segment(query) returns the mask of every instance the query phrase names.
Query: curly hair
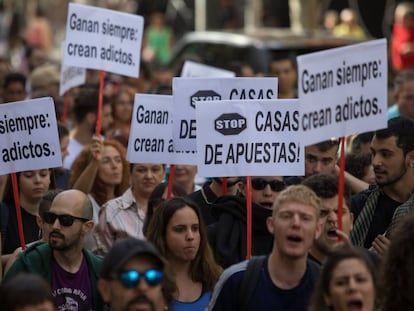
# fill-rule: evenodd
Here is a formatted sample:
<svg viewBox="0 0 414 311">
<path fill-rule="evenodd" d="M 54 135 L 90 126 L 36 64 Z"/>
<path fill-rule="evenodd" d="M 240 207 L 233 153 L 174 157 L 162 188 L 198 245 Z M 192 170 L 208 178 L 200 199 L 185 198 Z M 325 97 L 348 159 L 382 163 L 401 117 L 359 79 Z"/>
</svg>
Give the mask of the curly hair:
<svg viewBox="0 0 414 311">
<path fill-rule="evenodd" d="M 190 207 L 196 214 L 199 222 L 200 242 L 200 246 L 195 258 L 191 262 L 189 274 L 194 282 L 201 282 L 203 286 L 203 291 L 212 291 L 221 273 L 221 267 L 216 264 L 212 251 L 208 243 L 207 232 L 198 207 L 194 202 L 182 197 L 175 197 L 162 203 L 155 211 L 152 219 L 148 226 L 146 238 L 150 241 L 157 247 L 163 257 L 164 256 L 168 261 L 168 248 L 166 240 L 166 231 L 168 224 L 175 213 L 179 210 L 185 207 Z"/>
<path fill-rule="evenodd" d="M 117 141 L 113 140 L 104 140 L 103 143 L 104 146 L 112 146 L 118 151 L 121 156 L 122 164 L 122 179 L 120 184 L 116 186 L 114 193 L 115 197 L 121 196 L 127 189 L 129 187 L 130 181 L 129 164 L 126 158 L 126 151 L 122 144 Z M 69 182 L 69 186 L 72 188 L 76 181 L 82 173 L 92 160 L 92 153 L 89 145 L 82 150 L 73 163 L 71 169 L 71 174 Z M 93 185 L 90 193 L 92 195 L 99 205 L 102 205 L 110 199 L 108 196 L 104 182 L 100 179 L 98 173 L 95 177 Z"/>
<path fill-rule="evenodd" d="M 411 213 L 401 222 L 391 236 L 391 245 L 382 268 L 380 287 L 382 300 L 382 311 L 391 311 L 410 310 L 414 309 L 414 271 L 412 267 L 414 260 L 414 213 Z"/>
</svg>

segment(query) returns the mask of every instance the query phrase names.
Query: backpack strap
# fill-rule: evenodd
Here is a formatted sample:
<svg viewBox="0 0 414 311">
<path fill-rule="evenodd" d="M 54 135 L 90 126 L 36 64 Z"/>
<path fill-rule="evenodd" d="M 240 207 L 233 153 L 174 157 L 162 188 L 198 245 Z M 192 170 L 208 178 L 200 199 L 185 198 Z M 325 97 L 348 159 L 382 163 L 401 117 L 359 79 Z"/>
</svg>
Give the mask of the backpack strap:
<svg viewBox="0 0 414 311">
<path fill-rule="evenodd" d="M 255 289 L 257 285 L 263 265 L 266 260 L 266 256 L 255 256 L 250 259 L 247 265 L 247 267 L 242 279 L 238 294 L 238 310 L 243 311 L 247 311 L 248 305 Z"/>
</svg>

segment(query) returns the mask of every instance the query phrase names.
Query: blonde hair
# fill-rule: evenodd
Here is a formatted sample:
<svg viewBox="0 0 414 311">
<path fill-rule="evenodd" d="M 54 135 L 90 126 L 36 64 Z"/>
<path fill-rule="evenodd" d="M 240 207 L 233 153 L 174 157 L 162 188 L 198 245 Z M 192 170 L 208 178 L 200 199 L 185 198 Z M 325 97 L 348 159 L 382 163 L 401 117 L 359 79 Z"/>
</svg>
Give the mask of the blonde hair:
<svg viewBox="0 0 414 311">
<path fill-rule="evenodd" d="M 273 211 L 272 216 L 275 216 L 277 212 L 281 205 L 288 202 L 296 202 L 304 204 L 309 205 L 315 208 L 316 212 L 317 218 L 319 218 L 321 206 L 321 202 L 320 198 L 316 195 L 314 191 L 307 187 L 303 185 L 293 185 L 288 187 L 280 193 L 274 202 L 272 207 Z"/>
</svg>

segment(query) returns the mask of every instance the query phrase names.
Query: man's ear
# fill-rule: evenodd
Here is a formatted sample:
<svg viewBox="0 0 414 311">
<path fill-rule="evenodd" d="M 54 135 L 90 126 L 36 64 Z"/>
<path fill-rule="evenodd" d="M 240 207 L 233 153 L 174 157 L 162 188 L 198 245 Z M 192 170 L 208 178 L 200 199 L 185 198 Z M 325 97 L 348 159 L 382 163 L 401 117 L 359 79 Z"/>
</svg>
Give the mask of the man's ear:
<svg viewBox="0 0 414 311">
<path fill-rule="evenodd" d="M 409 168 L 414 169 L 414 150 L 409 152 L 408 152 L 406 156 L 406 161 L 408 165 Z"/>
<path fill-rule="evenodd" d="M 274 217 L 270 216 L 266 218 L 266 225 L 269 232 L 273 235 L 274 233 L 274 231 L 273 218 Z"/>
<path fill-rule="evenodd" d="M 110 301 L 110 292 L 109 283 L 108 281 L 103 279 L 99 279 L 97 282 L 97 288 L 102 298 L 105 303 L 109 303 Z"/>
<path fill-rule="evenodd" d="M 92 220 L 85 222 L 83 225 L 83 233 L 86 234 L 93 229 L 94 225 L 94 224 L 93 220 Z"/>
</svg>

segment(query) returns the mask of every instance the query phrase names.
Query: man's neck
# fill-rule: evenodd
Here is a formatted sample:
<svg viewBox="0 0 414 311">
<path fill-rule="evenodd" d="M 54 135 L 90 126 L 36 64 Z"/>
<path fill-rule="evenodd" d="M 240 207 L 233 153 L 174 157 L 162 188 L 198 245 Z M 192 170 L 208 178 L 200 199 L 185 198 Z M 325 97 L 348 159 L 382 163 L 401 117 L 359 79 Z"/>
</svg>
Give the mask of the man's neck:
<svg viewBox="0 0 414 311">
<path fill-rule="evenodd" d="M 54 258 L 61 268 L 68 272 L 73 273 L 74 273 L 78 272 L 82 263 L 83 257 L 84 256 L 82 250 L 82 248 L 72 248 L 72 249 L 65 251 L 54 250 L 53 252 Z"/>
<path fill-rule="evenodd" d="M 409 170 L 405 175 L 405 176 L 395 183 L 390 185 L 385 185 L 383 188 L 384 193 L 389 197 L 395 201 L 402 203 L 407 201 L 413 192 L 414 190 L 414 180 L 412 176 L 408 175 L 412 173 Z"/>
<path fill-rule="evenodd" d="M 283 256 L 277 251 L 273 250 L 269 257 L 268 265 L 268 269 L 272 282 L 278 287 L 282 289 L 290 289 L 296 287 L 299 283 L 305 273 L 306 269 L 307 261 L 307 256 L 295 259 Z"/>
<path fill-rule="evenodd" d="M 73 128 L 70 134 L 70 136 L 76 140 L 76 141 L 85 146 L 92 142 L 92 135 L 90 130 L 88 126 L 84 124 L 80 124 Z"/>
<path fill-rule="evenodd" d="M 312 247 L 310 251 L 309 252 L 312 257 L 320 263 L 323 263 L 325 261 L 326 257 L 326 255 L 324 254 L 319 250 L 315 247 Z"/>
</svg>

